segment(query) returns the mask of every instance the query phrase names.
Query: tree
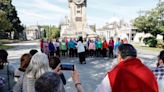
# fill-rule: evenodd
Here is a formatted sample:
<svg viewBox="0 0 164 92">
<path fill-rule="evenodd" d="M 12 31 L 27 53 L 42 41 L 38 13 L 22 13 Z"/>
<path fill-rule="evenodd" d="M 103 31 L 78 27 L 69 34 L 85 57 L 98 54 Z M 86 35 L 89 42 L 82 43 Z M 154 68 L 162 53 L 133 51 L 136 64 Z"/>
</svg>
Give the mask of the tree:
<svg viewBox="0 0 164 92">
<path fill-rule="evenodd" d="M 4 11 L 0 10 L 0 30 L 1 32 L 5 32 L 5 30 L 10 30 L 12 26 L 12 25 L 9 20 L 8 20 Z"/>
<path fill-rule="evenodd" d="M 44 25 L 46 26 L 42 26 L 45 30 L 46 34 L 46 38 L 50 39 L 60 37 L 60 26 L 58 27 L 54 26 L 50 26 Z"/>
<path fill-rule="evenodd" d="M 7 22 L 8 20 L 12 26 L 13 27 L 9 30 L 4 30 L 10 33 L 10 38 L 11 36 L 11 32 L 14 31 L 14 38 L 18 38 L 19 37 L 19 33 L 21 33 L 24 29 L 24 28 L 21 24 L 21 22 L 17 14 L 17 12 L 15 8 L 15 6 L 13 6 L 11 2 L 13 1 L 10 0 L 0 0 L 0 10 L 4 11 L 6 15 L 7 19 L 6 17 Z"/>
<path fill-rule="evenodd" d="M 164 2 L 160 2 L 162 3 L 159 3 L 157 7 L 153 9 L 146 12 L 145 11 L 145 15 L 137 17 L 134 21 L 133 24 L 138 30 L 137 31 L 139 32 L 150 33 L 155 37 L 159 34 L 163 35 L 164 37 L 164 19 L 163 21 L 164 15 Z"/>
</svg>

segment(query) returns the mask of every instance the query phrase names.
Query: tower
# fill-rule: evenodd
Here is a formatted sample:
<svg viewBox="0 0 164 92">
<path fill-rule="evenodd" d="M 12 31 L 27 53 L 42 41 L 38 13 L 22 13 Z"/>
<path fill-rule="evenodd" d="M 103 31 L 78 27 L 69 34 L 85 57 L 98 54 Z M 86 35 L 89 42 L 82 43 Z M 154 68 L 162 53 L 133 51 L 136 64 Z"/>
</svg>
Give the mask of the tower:
<svg viewBox="0 0 164 92">
<path fill-rule="evenodd" d="M 89 25 L 87 25 L 86 9 L 87 5 L 87 0 L 68 0 L 70 13 L 69 16 L 70 17 L 65 17 L 65 19 L 64 23 L 61 24 L 61 28 L 60 35 L 62 38 L 66 37 L 71 38 L 75 38 L 79 36 L 87 37 L 92 36 L 92 37 L 95 36 L 93 37 L 97 36 L 95 32 L 91 29 Z"/>
<path fill-rule="evenodd" d="M 78 35 L 83 36 L 85 34 L 84 30 L 85 30 L 87 23 L 86 14 L 87 0 L 68 0 L 69 2 L 70 16 L 70 24 L 75 32 L 76 32 L 77 35 L 80 36 Z"/>
</svg>

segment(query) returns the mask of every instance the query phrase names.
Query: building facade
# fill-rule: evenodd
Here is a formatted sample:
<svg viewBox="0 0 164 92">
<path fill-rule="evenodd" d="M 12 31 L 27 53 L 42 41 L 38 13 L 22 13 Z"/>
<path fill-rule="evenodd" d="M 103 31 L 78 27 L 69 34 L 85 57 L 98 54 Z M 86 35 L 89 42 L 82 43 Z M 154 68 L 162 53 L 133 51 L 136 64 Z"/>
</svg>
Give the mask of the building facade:
<svg viewBox="0 0 164 92">
<path fill-rule="evenodd" d="M 125 22 L 125 21 L 115 17 L 112 18 L 101 28 L 97 30 L 96 29 L 96 33 L 101 36 L 104 36 L 105 39 L 109 40 L 111 36 L 112 37 L 116 39 L 118 37 L 122 39 L 126 39 L 125 38 L 129 40 L 129 43 L 132 39 L 133 37 L 132 33 L 133 35 L 132 28 L 132 27 L 130 23 Z"/>
<path fill-rule="evenodd" d="M 39 27 L 41 26 L 35 25 L 30 26 L 25 28 L 26 39 L 29 40 L 33 40 L 40 39 L 44 37 L 44 28 Z"/>
</svg>

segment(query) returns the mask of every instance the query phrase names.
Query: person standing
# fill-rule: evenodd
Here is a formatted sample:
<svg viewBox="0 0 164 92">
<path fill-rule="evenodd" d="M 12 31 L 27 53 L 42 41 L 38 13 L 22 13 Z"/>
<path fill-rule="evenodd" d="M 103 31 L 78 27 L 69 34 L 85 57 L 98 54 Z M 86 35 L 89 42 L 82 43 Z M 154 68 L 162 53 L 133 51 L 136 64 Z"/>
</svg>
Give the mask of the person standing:
<svg viewBox="0 0 164 92">
<path fill-rule="evenodd" d="M 98 54 L 98 50 L 97 46 L 98 40 L 100 38 L 96 37 L 95 42 L 95 49 L 96 47 L 95 52 L 95 56 L 99 55 Z"/>
<path fill-rule="evenodd" d="M 49 47 L 49 51 L 50 55 L 49 53 L 50 56 L 54 56 L 55 50 L 54 44 L 53 44 L 51 40 L 50 41 L 48 47 Z"/>
<path fill-rule="evenodd" d="M 62 53 L 62 57 L 63 55 L 64 57 L 67 50 L 66 42 L 63 40 L 62 41 L 60 44 L 60 48 Z"/>
<path fill-rule="evenodd" d="M 93 40 L 91 40 L 91 42 L 89 44 L 89 48 L 90 56 L 93 57 L 95 50 L 95 44 Z"/>
<path fill-rule="evenodd" d="M 158 83 L 159 91 L 159 92 L 163 92 L 164 90 L 164 50 L 162 50 L 159 55 L 158 58 L 157 66 L 154 70 L 153 68 L 153 72 L 156 77 Z"/>
<path fill-rule="evenodd" d="M 135 48 L 132 45 L 128 44 L 121 44 L 118 48 L 118 54 L 117 52 L 118 58 L 117 56 L 118 64 L 110 71 L 109 71 L 105 77 L 102 82 L 96 90 L 96 92 L 158 92 L 158 87 L 157 82 L 154 75 L 150 69 L 143 64 L 142 64 L 141 60 L 137 58 L 137 52 Z"/>
<path fill-rule="evenodd" d="M 22 55 L 20 59 L 20 67 L 19 68 L 15 70 L 14 76 L 16 81 L 18 81 L 18 80 L 24 73 L 30 62 L 32 55 L 28 53 L 26 53 Z"/>
<path fill-rule="evenodd" d="M 46 41 L 45 39 L 43 46 L 43 53 L 45 53 L 48 57 L 49 55 L 49 49 L 48 44 L 49 46 L 48 40 Z"/>
<path fill-rule="evenodd" d="M 56 49 L 56 56 L 60 57 L 60 43 L 58 38 L 57 38 L 54 44 L 54 45 Z"/>
<path fill-rule="evenodd" d="M 128 42 L 127 38 L 124 38 L 123 40 L 124 44 L 128 44 Z"/>
<path fill-rule="evenodd" d="M 69 57 L 74 57 L 74 52 L 75 44 L 73 40 L 72 41 L 72 37 L 68 43 L 69 55 Z"/>
<path fill-rule="evenodd" d="M 118 47 L 121 45 L 120 38 L 117 38 L 117 39 L 114 45 L 114 50 L 115 58 L 117 55 L 118 51 Z"/>
<path fill-rule="evenodd" d="M 85 48 L 85 55 L 87 58 L 89 54 L 88 47 L 89 47 L 87 43 L 87 39 L 85 38 L 83 43 Z"/>
<path fill-rule="evenodd" d="M 113 55 L 114 43 L 113 37 L 111 37 L 109 41 L 109 57 L 113 57 L 115 55 Z"/>
<path fill-rule="evenodd" d="M 53 56 L 49 58 L 49 65 L 52 69 L 53 70 L 54 70 L 58 67 L 61 62 L 59 58 L 55 56 Z M 61 71 L 60 70 L 59 75 L 64 85 L 66 85 L 66 80 L 63 72 Z"/>
<path fill-rule="evenodd" d="M 99 38 L 96 45 L 97 53 L 97 57 L 102 55 L 102 42 Z"/>
<path fill-rule="evenodd" d="M 31 59 L 29 64 L 28 67 L 27 67 L 23 77 L 23 92 L 35 92 L 35 87 L 34 89 L 35 82 L 40 76 L 46 72 L 48 72 L 52 71 L 52 70 L 49 65 L 49 61 L 47 55 L 46 55 L 43 53 L 36 53 Z"/>
<path fill-rule="evenodd" d="M 81 37 L 80 36 L 77 44 L 77 51 L 79 55 L 79 58 L 80 64 L 86 64 L 85 57 L 85 49 L 83 43 L 83 38 Z"/>
<path fill-rule="evenodd" d="M 74 37 L 73 41 L 75 45 L 74 52 L 75 57 L 78 57 L 77 48 L 76 47 L 77 43 L 77 39 L 75 38 Z"/>
<path fill-rule="evenodd" d="M 44 40 L 42 38 L 40 41 L 40 47 L 42 54 L 43 52 L 44 44 Z"/>
<path fill-rule="evenodd" d="M 103 52 L 103 57 L 107 57 L 107 53 L 108 45 L 106 40 L 104 40 L 103 45 L 103 49 L 102 54 Z"/>
<path fill-rule="evenodd" d="M 10 65 L 7 59 L 8 55 L 8 52 L 6 50 L 2 49 L 0 49 L 0 92 L 12 92 L 13 87 L 15 83 L 14 76 L 14 67 Z"/>
</svg>

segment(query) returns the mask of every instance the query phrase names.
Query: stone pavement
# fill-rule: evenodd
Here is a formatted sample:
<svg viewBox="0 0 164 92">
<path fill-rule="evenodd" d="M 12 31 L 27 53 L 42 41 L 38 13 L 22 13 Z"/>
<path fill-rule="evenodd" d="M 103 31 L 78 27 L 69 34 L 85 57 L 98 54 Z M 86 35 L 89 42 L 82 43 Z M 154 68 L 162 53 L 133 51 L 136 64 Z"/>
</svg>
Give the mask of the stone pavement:
<svg viewBox="0 0 164 92">
<path fill-rule="evenodd" d="M 117 60 L 118 59 L 102 58 L 86 58 L 87 64 L 82 64 L 84 65 L 79 64 L 78 58 L 63 58 L 65 57 L 61 58 L 62 63 L 71 63 L 75 64 L 77 68 L 80 73 L 80 78 L 85 91 L 86 92 L 94 92 L 94 91 L 99 84 L 100 84 L 105 75 L 108 70 L 112 70 L 111 69 L 113 65 L 113 62 L 116 62 Z M 33 41 L 31 42 L 24 42 L 11 44 L 9 45 L 16 46 L 16 48 L 8 50 L 9 56 L 9 62 L 16 68 L 18 68 L 19 64 L 19 60 L 22 54 L 27 53 L 32 49 L 36 49 L 39 50 L 39 42 L 35 41 L 33 43 Z M 141 59 L 145 65 L 146 65 L 150 68 L 151 68 L 155 67 L 156 59 L 158 53 L 148 53 L 143 51 L 145 50 L 138 50 L 138 57 L 141 58 Z M 67 80 L 67 83 L 65 87 L 66 91 L 67 92 L 76 92 L 74 85 L 71 78 L 71 71 L 63 71 L 65 76 Z"/>
</svg>

